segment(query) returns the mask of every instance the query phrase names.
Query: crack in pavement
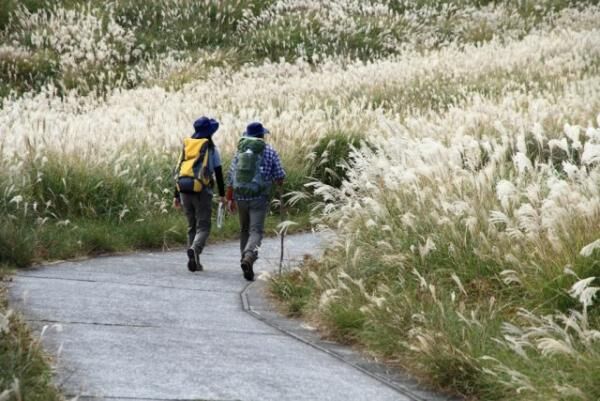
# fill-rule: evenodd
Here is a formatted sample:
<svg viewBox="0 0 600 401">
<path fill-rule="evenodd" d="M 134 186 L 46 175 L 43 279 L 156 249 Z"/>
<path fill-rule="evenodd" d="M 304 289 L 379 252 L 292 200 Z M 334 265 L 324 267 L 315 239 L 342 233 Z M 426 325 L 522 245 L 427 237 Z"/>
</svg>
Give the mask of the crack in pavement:
<svg viewBox="0 0 600 401">
<path fill-rule="evenodd" d="M 242 401 L 238 399 L 216 399 L 194 398 L 184 398 L 186 399 L 178 398 L 143 398 L 135 397 L 113 396 L 103 396 L 100 398 L 96 396 L 67 395 L 65 396 L 71 398 L 71 397 L 76 398 L 81 401 L 120 400 L 129 400 L 133 401 L 137 400 L 148 401 Z"/>
<path fill-rule="evenodd" d="M 81 325 L 98 326 L 113 327 L 136 328 L 163 329 L 178 329 L 191 330 L 203 332 L 216 332 L 232 334 L 267 336 L 282 336 L 283 334 L 279 333 L 257 332 L 238 330 L 223 330 L 221 329 L 193 327 L 177 326 L 144 325 L 113 323 L 92 322 L 72 321 L 62 321 L 43 319 L 27 319 L 26 323 L 36 323 L 60 325 Z"/>
<path fill-rule="evenodd" d="M 74 278 L 54 277 L 30 275 L 16 274 L 15 277 L 27 279 L 39 279 L 63 281 L 83 282 L 92 283 L 108 284 L 119 285 L 123 285 L 127 286 L 148 288 L 171 289 L 185 291 L 199 292 L 218 293 L 222 293 L 239 294 L 239 291 L 235 290 L 220 290 L 200 289 L 171 286 L 155 285 L 135 283 L 122 283 L 110 281 L 98 280 L 80 279 Z"/>
</svg>

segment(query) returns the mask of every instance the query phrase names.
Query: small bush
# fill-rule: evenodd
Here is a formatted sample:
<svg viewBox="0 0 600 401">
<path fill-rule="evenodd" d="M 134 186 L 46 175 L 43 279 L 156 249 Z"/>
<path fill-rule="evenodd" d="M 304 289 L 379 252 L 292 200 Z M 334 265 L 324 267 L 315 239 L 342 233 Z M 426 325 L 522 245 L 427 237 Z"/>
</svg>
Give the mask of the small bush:
<svg viewBox="0 0 600 401">
<path fill-rule="evenodd" d="M 42 51 L 30 54 L 20 52 L 0 51 L 0 80 L 7 84 L 18 93 L 23 93 L 29 91 L 37 91 L 45 85 L 58 77 L 59 73 L 59 69 L 56 56 L 50 52 Z"/>
<path fill-rule="evenodd" d="M 361 333 L 366 321 L 365 314 L 361 311 L 359 306 L 353 303 L 332 302 L 324 313 L 324 317 L 334 329 L 336 338 L 340 341 L 345 342 L 354 342 Z M 347 302 L 351 300 L 346 299 Z"/>
<path fill-rule="evenodd" d="M 0 220 L 0 265 L 5 264 L 20 267 L 24 267 L 30 265 L 33 259 L 35 243 L 34 231 L 32 227 L 32 223 L 27 220 L 14 221 L 3 217 Z"/>
<path fill-rule="evenodd" d="M 313 155 L 312 165 L 309 168 L 311 177 L 338 189 L 347 176 L 347 165 L 350 154 L 353 148 L 359 148 L 363 139 L 362 135 L 355 133 L 346 133 L 339 131 L 332 131 L 321 138 L 312 151 Z"/>
<path fill-rule="evenodd" d="M 7 25 L 8 25 L 10 18 L 11 13 L 14 9 L 15 8 L 15 4 L 14 0 L 0 0 L 0 31 L 4 30 Z"/>
<path fill-rule="evenodd" d="M 47 8 L 52 5 L 61 1 L 39 0 L 0 0 L 0 31 L 4 30 L 9 24 L 10 19 L 12 14 L 19 6 L 23 7 L 28 10 L 33 12 L 42 9 Z M 75 1 L 77 0 L 70 0 Z"/>
<path fill-rule="evenodd" d="M 102 166 L 90 166 L 82 161 L 62 163 L 53 159 L 38 168 L 33 167 L 30 172 L 31 177 L 29 190 L 31 201 L 43 204 L 51 201 L 54 217 L 61 218 L 93 217 L 108 218 L 118 218 L 120 213 L 126 208 L 133 214 L 137 212 L 139 189 L 133 178 L 126 175 L 116 176 Z"/>
<path fill-rule="evenodd" d="M 270 282 L 270 291 L 276 298 L 284 303 L 288 315 L 297 317 L 302 315 L 304 309 L 312 294 L 313 290 L 309 282 L 305 280 L 303 276 L 298 270 L 285 275 L 277 276 Z"/>
<path fill-rule="evenodd" d="M 43 355 L 39 341 L 34 340 L 23 322 L 14 316 L 10 316 L 8 326 L 8 331 L 0 333 L 0 391 L 2 391 L 3 400 L 16 401 L 20 400 L 37 401 L 58 401 L 63 399 L 52 384 L 52 374 L 46 359 Z M 0 316 L 5 314 L 4 306 L 0 304 Z"/>
</svg>

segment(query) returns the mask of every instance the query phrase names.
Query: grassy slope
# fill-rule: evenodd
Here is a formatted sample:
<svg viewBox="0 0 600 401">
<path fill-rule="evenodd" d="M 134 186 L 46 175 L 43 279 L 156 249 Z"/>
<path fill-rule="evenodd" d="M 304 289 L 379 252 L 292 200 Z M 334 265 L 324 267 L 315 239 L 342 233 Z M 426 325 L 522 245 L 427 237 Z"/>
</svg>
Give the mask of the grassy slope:
<svg viewBox="0 0 600 401">
<path fill-rule="evenodd" d="M 24 266 L 44 260 L 59 259 L 144 248 L 167 248 L 182 245 L 185 239 L 183 216 L 172 212 L 161 214 L 133 210 L 124 220 L 118 218 L 116 209 L 110 207 L 111 198 L 117 204 L 134 204 L 139 194 L 129 191 L 125 183 L 108 181 L 105 196 L 89 198 L 90 189 L 107 180 L 105 176 L 80 179 L 81 186 L 68 195 L 71 204 L 61 204 L 60 199 L 54 199 L 59 207 L 55 219 L 42 223 L 20 215 L 13 219 L 5 217 L 12 213 L 7 199 L 1 202 L 0 235 L 0 262 L 12 266 Z M 303 16 L 291 16 L 285 21 L 242 36 L 242 42 L 235 33 L 241 17 L 240 1 L 221 2 L 227 9 L 215 9 L 205 24 L 197 24 L 198 11 L 192 10 L 184 19 L 179 16 L 164 22 L 155 3 L 148 2 L 139 10 L 140 2 L 119 0 L 115 11 L 118 21 L 134 26 L 138 19 L 152 22 L 137 28 L 135 32 L 135 44 L 150 49 L 141 57 L 132 59 L 115 67 L 118 74 L 148 62 L 167 49 L 180 51 L 184 58 L 198 59 L 197 48 L 215 51 L 218 55 L 209 63 L 233 65 L 283 57 L 291 60 L 298 56 L 296 49 L 300 45 L 317 54 L 342 55 L 367 59 L 386 55 L 385 51 L 377 48 L 376 32 L 346 37 L 330 46 L 326 37 L 304 36 Z M 18 319 L 14 319 L 9 332 L 0 336 L 0 354 L 0 391 L 11 386 L 15 377 L 19 379 L 22 389 L 29 392 L 23 399 L 57 400 L 56 392 L 48 385 L 49 373 L 37 346 Z M 66 88 L 75 88 L 84 92 L 95 84 L 85 80 L 100 70 L 84 71 L 77 77 L 57 67 L 57 54 L 50 49 L 35 52 L 24 59 L 10 58 L 0 59 L 0 99 L 13 89 L 18 93 L 37 90 L 47 82 L 59 82 Z M 351 297 L 333 307 L 329 315 L 320 318 L 338 339 L 349 341 L 360 340 L 384 355 L 392 355 L 397 346 L 393 322 L 376 326 L 367 321 Z M 307 311 L 317 292 L 307 276 L 291 275 L 274 282 L 274 291 L 289 302 L 292 313 Z M 477 394 L 476 390 L 459 386 L 483 386 L 487 384 L 474 382 L 469 375 L 469 366 L 455 366 L 453 360 L 442 361 L 433 360 L 437 382 L 466 393 Z M 9 24 L 10 14 L 20 3 L 32 11 L 46 9 L 55 2 L 44 0 L 0 0 L 0 30 L 13 29 Z M 452 31 L 452 26 L 461 24 L 448 20 L 447 25 L 439 28 L 439 41 L 449 36 L 465 35 L 456 39 L 466 43 L 488 40 L 490 32 L 483 27 L 478 31 L 459 33 Z M 31 200 L 46 201 L 59 192 L 61 174 L 48 173 L 49 179 L 32 188 Z M 533 1 L 514 2 L 518 14 L 533 26 L 545 10 L 536 9 Z M 410 92 L 372 94 L 386 104 L 413 101 Z M 228 238 L 235 235 L 235 219 L 229 219 L 223 231 L 213 231 L 212 240 Z M 164 86 L 177 86 L 198 75 L 196 70 L 173 79 L 165 81 Z M 304 208 L 291 218 L 301 221 L 300 228 L 308 225 L 308 210 Z M 251 2 L 255 16 L 273 2 L 256 0 Z M 560 9 L 570 2 L 557 0 L 549 3 L 551 9 Z M 463 1 L 459 5 L 480 5 L 490 3 L 486 1 Z M 303 181 L 297 178 L 289 190 L 301 190 Z M 65 6 L 75 8 L 82 2 L 63 0 Z M 144 82 L 134 80 L 124 83 L 125 88 L 138 85 Z M 90 2 L 104 14 L 103 2 Z M 419 1 L 414 7 L 441 2 Z M 291 171 L 300 178 L 306 176 L 306 171 Z M 422 83 L 413 92 L 418 98 L 423 88 Z M 497 399 L 503 394 L 499 389 L 491 387 Z M 269 224 L 273 228 L 279 218 L 273 215 Z M 315 270 L 333 268 L 323 265 L 311 267 Z M 482 280 L 480 284 L 483 289 L 493 284 Z M 468 335 L 478 336 L 490 334 L 476 331 Z M 402 12 L 403 3 L 391 1 Z M 452 93 L 456 87 L 449 83 L 447 91 Z M 7 304 L 1 303 L 0 310 L 3 314 Z M 394 34 L 402 35 L 401 26 Z M 0 189 L 5 190 L 0 176 Z M 424 109 L 435 107 L 425 103 Z M 494 86 L 486 89 L 494 92 Z"/>
<path fill-rule="evenodd" d="M 596 399 L 600 393 L 598 359 L 600 347 L 596 341 L 586 349 L 574 344 L 584 356 L 574 359 L 561 353 L 545 356 L 531 352 L 526 359 L 508 349 L 497 340 L 504 338 L 503 323 L 521 321 L 517 316 L 521 308 L 528 308 L 543 316 L 559 312 L 568 313 L 569 308 L 577 308 L 576 302 L 564 291 L 577 280 L 567 277 L 548 282 L 535 293 L 505 286 L 494 273 L 498 269 L 474 255 L 463 255 L 452 264 L 447 252 L 439 252 L 437 257 L 429 258 L 426 266 L 416 267 L 420 271 L 426 271 L 424 279 L 434 287 L 423 288 L 406 273 L 406 281 L 397 278 L 403 274 L 375 257 L 370 257 L 368 262 L 361 256 L 354 271 L 342 268 L 345 258 L 341 249 L 335 249 L 322 261 L 309 262 L 303 269 L 275 277 L 271 282 L 271 292 L 289 315 L 309 320 L 328 338 L 355 346 L 415 375 L 433 387 L 479 400 L 507 400 L 512 399 L 535 400 L 550 399 L 555 391 L 553 380 L 559 380 L 579 389 L 580 396 L 560 398 L 565 400 Z M 591 258 L 580 257 L 572 268 L 583 277 L 600 277 L 600 251 Z M 519 373 L 526 374 L 523 392 L 518 394 L 503 385 L 502 380 L 519 379 Z M 599 306 L 595 305 L 588 313 L 588 330 L 600 326 Z M 376 307 L 369 297 L 385 286 L 383 307 Z M 466 291 L 462 296 L 449 274 L 456 271 L 461 275 Z M 492 375 L 485 371 L 499 361 L 508 369 L 502 374 Z M 424 332 L 418 341 L 421 323 L 438 336 L 434 339 Z M 366 239 L 363 251 L 369 255 L 377 252 Z M 540 325 L 539 334 L 550 336 L 548 328 Z M 576 336 L 572 332 L 567 338 L 577 345 Z M 327 293 L 329 288 L 338 288 L 334 295 Z M 463 272 L 469 272 L 475 276 L 468 280 Z M 434 290 L 437 298 L 433 302 L 430 292 Z M 344 290 L 334 284 L 339 280 Z M 482 360 L 490 355 L 494 360 Z M 560 325 L 555 328 L 560 333 Z"/>
<path fill-rule="evenodd" d="M 57 2 L 45 0 L 0 0 L 0 44 L 16 43 L 30 53 L 16 57 L 10 53 L 0 54 L 0 99 L 11 91 L 18 93 L 38 90 L 48 83 L 56 83 L 60 90 L 76 89 L 81 92 L 102 91 L 115 86 L 130 88 L 144 83 L 144 79 L 131 73 L 138 67 L 154 63 L 165 53 L 176 53 L 176 58 L 188 61 L 188 68 L 163 81 L 151 80 L 151 84 L 178 87 L 214 66 L 238 67 L 247 62 L 259 63 L 267 59 L 273 60 L 335 56 L 366 60 L 371 60 L 396 54 L 400 46 L 383 46 L 385 42 L 412 43 L 426 50 L 443 46 L 449 42 L 468 43 L 480 43 L 490 40 L 496 33 L 489 24 L 469 25 L 469 16 L 454 12 L 464 7 L 479 7 L 498 3 L 490 0 L 430 1 L 407 2 L 395 0 L 386 2 L 392 13 L 384 22 L 386 29 L 378 27 L 381 16 L 362 15 L 358 11 L 352 18 L 356 28 L 331 34 L 332 26 L 342 21 L 329 22 L 322 16 L 303 10 L 289 10 L 283 18 L 258 22 L 253 19 L 274 4 L 275 0 L 255 0 L 249 1 L 229 0 L 209 3 L 156 0 L 149 2 L 122 0 L 114 2 L 93 1 L 61 0 Z M 123 53 L 111 63 L 94 63 L 75 69 L 65 67 L 58 61 L 64 53 L 50 46 L 34 46 L 29 35 L 18 35 L 16 40 L 11 36 L 23 29 L 11 16 L 21 8 L 34 12 L 53 10 L 58 5 L 106 20 L 111 19 L 134 33 L 133 47 L 127 50 L 117 47 Z M 545 20 L 547 15 L 575 3 L 569 0 L 553 0 L 540 7 L 529 1 L 502 2 L 513 15 L 500 26 L 521 26 L 523 34 Z M 100 82 L 97 77 L 110 70 L 112 77 Z M 420 19 L 419 24 L 410 24 L 415 15 Z M 588 0 L 578 4 L 597 3 L 597 0 Z M 426 43 L 419 43 L 420 37 L 427 37 Z M 162 14 L 161 7 L 169 11 Z M 455 11 L 444 11 L 456 7 Z"/>
<path fill-rule="evenodd" d="M 0 326 L 3 330 L 0 330 L 0 390 L 5 391 L 10 391 L 6 394 L 0 392 L 0 397 L 5 396 L 7 401 L 29 400 L 34 401 L 57 401 L 62 399 L 60 395 L 51 382 L 51 372 L 48 366 L 46 358 L 41 349 L 39 341 L 33 338 L 26 325 L 14 314 L 8 317 L 8 309 L 5 284 L 9 279 L 11 271 L 7 268 L 0 267 Z"/>
</svg>

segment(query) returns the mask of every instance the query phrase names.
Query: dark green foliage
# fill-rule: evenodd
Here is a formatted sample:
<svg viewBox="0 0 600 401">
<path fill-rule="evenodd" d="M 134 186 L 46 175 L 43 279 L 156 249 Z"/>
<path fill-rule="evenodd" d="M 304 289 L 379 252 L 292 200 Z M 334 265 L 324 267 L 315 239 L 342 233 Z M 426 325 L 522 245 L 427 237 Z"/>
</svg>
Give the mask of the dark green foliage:
<svg viewBox="0 0 600 401">
<path fill-rule="evenodd" d="M 303 311 L 311 297 L 313 290 L 312 286 L 304 278 L 299 272 L 292 272 L 289 274 L 277 276 L 271 281 L 270 286 L 271 293 L 276 296 L 279 300 L 283 301 L 286 308 L 286 313 L 290 316 L 301 316 Z"/>
<path fill-rule="evenodd" d="M 324 318 L 329 321 L 332 326 L 336 329 L 335 335 L 338 340 L 344 342 L 354 342 L 361 332 L 364 327 L 366 320 L 364 313 L 360 311 L 360 306 L 356 304 L 352 304 L 333 302 L 327 309 L 324 314 Z"/>
<path fill-rule="evenodd" d="M 526 138 L 526 149 L 528 158 L 533 162 L 549 164 L 559 172 L 563 172 L 563 162 L 569 162 L 577 166 L 581 166 L 582 149 L 576 149 L 572 147 L 573 141 L 569 138 L 567 138 L 567 150 L 555 146 L 551 148 L 547 140 L 540 142 L 533 137 L 533 135 L 528 135 Z M 582 144 L 585 144 L 585 138 L 582 134 Z"/>
<path fill-rule="evenodd" d="M 11 12 L 14 10 L 15 4 L 14 0 L 0 0 L 0 31 L 1 31 L 8 25 L 10 17 Z"/>
<path fill-rule="evenodd" d="M 194 51 L 201 48 L 221 48 L 234 46 L 239 39 L 237 32 L 238 23 L 242 20 L 244 10 L 250 9 L 255 15 L 273 1 L 257 0 L 248 3 L 243 1 L 233 0 L 228 0 L 216 2 L 199 2 L 190 0 L 177 3 L 178 7 L 173 7 L 173 4 L 157 1 L 140 2 L 133 0 L 118 0 L 114 6 L 114 11 L 117 21 L 124 26 L 135 28 L 139 44 L 143 45 L 148 49 L 152 49 L 151 53 L 160 53 L 170 50 L 189 50 Z"/>
<path fill-rule="evenodd" d="M 59 401 L 63 399 L 52 385 L 52 373 L 42 353 L 39 342 L 33 340 L 26 326 L 18 319 L 12 316 L 10 326 L 10 331 L 6 333 L 0 333 L 0 389 L 11 389 L 14 382 L 18 380 L 21 394 L 19 398 L 14 394 L 8 396 L 7 401 Z M 4 307 L 0 305 L 0 311 L 4 312 Z"/>
<path fill-rule="evenodd" d="M 312 150 L 314 157 L 309 168 L 309 173 L 311 177 L 335 188 L 339 188 L 347 176 L 347 167 L 352 150 L 361 148 L 361 144 L 364 140 L 362 135 L 355 133 L 349 133 L 338 131 L 333 131 L 323 136 Z"/>
<path fill-rule="evenodd" d="M 139 188 L 134 182 L 132 178 L 125 175 L 120 177 L 114 175 L 111 171 L 101 167 L 89 167 L 85 163 L 69 164 L 59 164 L 50 162 L 35 171 L 36 177 L 40 172 L 42 177 L 38 180 L 32 177 L 30 189 L 32 201 L 42 204 L 51 201 L 53 206 L 52 213 L 59 218 L 86 217 L 117 218 L 125 205 L 135 215 L 141 212 L 135 209 L 138 204 Z"/>
<path fill-rule="evenodd" d="M 35 233 L 30 221 L 17 221 L 9 219 L 3 216 L 0 220 L 0 265 L 8 265 L 20 267 L 24 267 L 30 265 L 34 254 L 35 240 Z"/>
<path fill-rule="evenodd" d="M 74 7 L 90 3 L 89 1 L 81 0 L 0 0 L 0 33 L 8 27 L 12 16 L 15 11 L 20 8 L 24 9 L 30 12 L 35 12 L 41 10 L 48 10 L 54 7 L 64 6 L 65 7 Z M 99 4 L 105 3 L 96 0 Z M 2 39 L 0 34 L 0 41 Z"/>
<path fill-rule="evenodd" d="M 5 29 L 9 22 L 12 14 L 19 6 L 24 8 L 30 11 L 36 11 L 47 7 L 54 2 L 47 0 L 0 0 L 0 32 Z"/>
<path fill-rule="evenodd" d="M 9 88 L 16 91 L 19 94 L 30 91 L 37 91 L 43 87 L 47 83 L 51 82 L 59 76 L 59 72 L 58 63 L 55 56 L 49 52 L 42 51 L 34 54 L 25 56 L 8 53 L 0 53 L 0 81 L 7 84 L 10 83 Z"/>
</svg>

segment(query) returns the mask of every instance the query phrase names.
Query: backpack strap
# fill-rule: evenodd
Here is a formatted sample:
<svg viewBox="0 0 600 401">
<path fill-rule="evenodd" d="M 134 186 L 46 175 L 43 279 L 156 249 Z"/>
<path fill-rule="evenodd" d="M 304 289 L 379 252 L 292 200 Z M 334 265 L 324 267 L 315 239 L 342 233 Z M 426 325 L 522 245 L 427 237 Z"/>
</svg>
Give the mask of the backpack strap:
<svg viewBox="0 0 600 401">
<path fill-rule="evenodd" d="M 179 174 L 181 167 L 182 164 L 185 159 L 185 143 L 182 147 L 182 152 L 181 152 L 177 163 L 174 169 L 173 174 L 174 177 L 176 181 L 179 177 Z"/>
<path fill-rule="evenodd" d="M 193 167 L 195 178 L 201 181 L 203 185 L 207 185 L 208 181 L 207 177 L 201 175 L 206 174 L 208 169 L 209 159 L 209 154 L 210 150 L 209 141 L 207 140 L 201 147 L 199 151 L 198 155 L 194 163 L 194 169 Z"/>
</svg>

